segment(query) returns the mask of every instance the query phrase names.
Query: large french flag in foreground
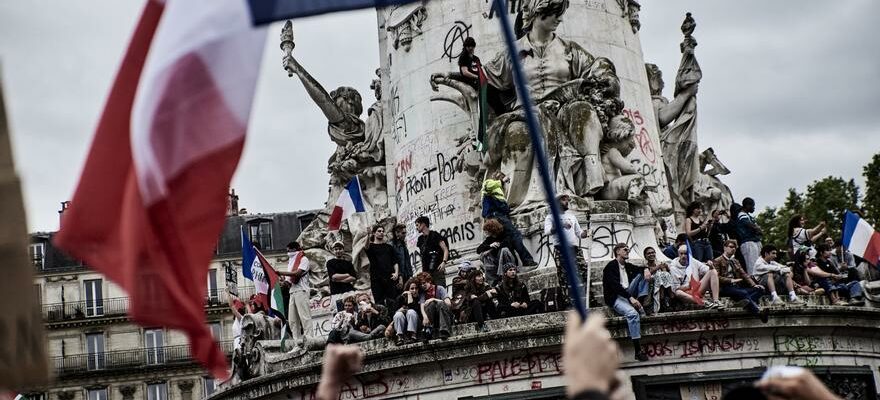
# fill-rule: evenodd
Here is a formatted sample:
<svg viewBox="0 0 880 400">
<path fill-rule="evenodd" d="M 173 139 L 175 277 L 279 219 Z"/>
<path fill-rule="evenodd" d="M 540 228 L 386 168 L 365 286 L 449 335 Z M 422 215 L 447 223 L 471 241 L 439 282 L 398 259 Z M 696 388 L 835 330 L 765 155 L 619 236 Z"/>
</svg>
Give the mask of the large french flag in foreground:
<svg viewBox="0 0 880 400">
<path fill-rule="evenodd" d="M 252 10 L 255 24 L 262 24 L 284 19 L 309 16 L 332 12 L 375 7 L 381 8 L 387 6 L 414 2 L 419 0 L 247 0 Z"/>
<path fill-rule="evenodd" d="M 866 221 L 850 211 L 846 211 L 842 241 L 845 248 L 855 255 L 863 258 L 873 265 L 877 265 L 880 260 L 880 234 Z"/>
<path fill-rule="evenodd" d="M 357 212 L 365 212 L 365 208 L 361 192 L 358 176 L 354 176 L 342 191 L 332 212 L 329 219 L 328 226 L 328 231 L 338 231 L 343 220 L 347 219 L 353 214 Z"/>
<path fill-rule="evenodd" d="M 141 324 L 182 330 L 188 335 L 193 356 L 216 378 L 228 377 L 226 357 L 209 333 L 204 310 L 207 272 L 224 219 L 228 186 L 241 154 L 265 41 L 265 28 L 254 28 L 248 3 L 243 0 L 148 0 L 121 64 L 105 106 L 82 175 L 69 209 L 65 213 L 55 243 L 122 287 L 130 295 L 130 317 Z"/>
</svg>

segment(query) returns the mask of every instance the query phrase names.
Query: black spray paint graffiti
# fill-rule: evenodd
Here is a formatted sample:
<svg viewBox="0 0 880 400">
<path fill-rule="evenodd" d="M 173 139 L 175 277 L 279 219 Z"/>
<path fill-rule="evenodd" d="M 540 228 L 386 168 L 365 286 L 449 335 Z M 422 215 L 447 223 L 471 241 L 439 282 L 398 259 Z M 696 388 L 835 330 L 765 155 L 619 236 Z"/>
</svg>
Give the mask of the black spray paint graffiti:
<svg viewBox="0 0 880 400">
<path fill-rule="evenodd" d="M 453 181 L 457 172 L 455 166 L 458 156 L 454 156 L 448 159 L 441 152 L 436 155 L 436 166 L 424 169 L 422 173 L 407 177 L 404 187 L 407 201 L 409 201 L 413 195 L 417 195 L 423 191 L 433 188 L 435 184 L 439 187 L 444 185 Z"/>
<path fill-rule="evenodd" d="M 444 50 L 443 57 L 447 58 L 451 61 L 460 56 L 463 49 L 464 41 L 470 34 L 471 25 L 469 25 L 461 21 L 456 21 L 453 26 L 447 33 L 444 42 Z"/>
<path fill-rule="evenodd" d="M 624 243 L 628 245 L 630 249 L 630 254 L 640 254 L 639 246 L 633 240 L 632 230 L 628 228 L 616 228 L 614 221 L 608 226 L 596 226 L 592 231 L 592 245 L 589 239 L 583 239 L 575 244 L 580 250 L 589 250 L 591 259 L 597 259 L 610 258 L 614 246 L 620 243 Z M 553 264 L 555 251 L 551 237 L 542 233 L 539 239 L 538 247 L 535 253 L 535 257 L 539 265 Z"/>
<path fill-rule="evenodd" d="M 391 113 L 394 120 L 391 133 L 394 141 L 399 144 L 401 140 L 407 136 L 407 125 L 405 113 L 400 113 L 400 98 L 397 87 L 396 85 L 391 87 Z"/>
</svg>

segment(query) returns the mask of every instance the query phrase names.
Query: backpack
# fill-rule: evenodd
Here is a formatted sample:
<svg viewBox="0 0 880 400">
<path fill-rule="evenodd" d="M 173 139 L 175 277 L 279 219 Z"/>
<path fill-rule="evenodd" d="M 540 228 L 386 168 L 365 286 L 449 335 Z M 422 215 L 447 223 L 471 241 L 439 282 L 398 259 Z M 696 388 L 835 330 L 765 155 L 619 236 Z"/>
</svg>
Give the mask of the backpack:
<svg viewBox="0 0 880 400">
<path fill-rule="evenodd" d="M 568 309 L 568 299 L 563 294 L 559 287 L 550 287 L 541 290 L 540 295 L 540 300 L 545 312 L 562 311 Z"/>
</svg>

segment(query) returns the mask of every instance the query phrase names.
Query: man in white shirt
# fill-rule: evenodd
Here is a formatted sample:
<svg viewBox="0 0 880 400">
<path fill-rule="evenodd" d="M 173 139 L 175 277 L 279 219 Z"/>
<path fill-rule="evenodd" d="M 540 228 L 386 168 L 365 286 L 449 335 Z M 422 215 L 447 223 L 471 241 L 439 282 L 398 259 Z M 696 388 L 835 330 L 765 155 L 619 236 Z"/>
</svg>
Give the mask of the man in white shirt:
<svg viewBox="0 0 880 400">
<path fill-rule="evenodd" d="M 289 291 L 290 297 L 288 307 L 288 319 L 295 343 L 301 343 L 303 338 L 309 333 L 312 328 L 310 311 L 309 307 L 310 293 L 309 280 L 310 262 L 305 256 L 300 244 L 294 241 L 287 245 L 288 255 L 289 259 L 287 271 L 277 271 L 279 275 L 285 276 L 290 285 Z"/>
<path fill-rule="evenodd" d="M 764 245 L 761 250 L 761 256 L 756 260 L 755 267 L 755 275 L 759 284 L 767 288 L 770 293 L 772 299 L 770 304 L 782 304 L 783 302 L 777 293 L 777 288 L 787 290 L 790 302 L 796 304 L 803 304 L 804 302 L 798 298 L 794 289 L 794 284 L 790 268 L 775 262 L 777 255 L 777 250 L 775 246 L 771 245 Z"/>
<path fill-rule="evenodd" d="M 676 298 L 688 303 L 696 304 L 695 295 L 702 297 L 706 290 L 711 290 L 712 296 L 711 300 L 707 299 L 703 301 L 705 308 L 716 309 L 721 309 L 725 308 L 723 304 L 719 302 L 720 288 L 718 276 L 715 269 L 689 256 L 686 245 L 683 245 L 678 248 L 678 257 L 669 262 L 670 271 L 678 287 L 675 292 Z M 695 275 L 699 277 L 700 285 L 698 289 L 698 293 L 692 293 L 690 285 L 690 276 L 692 270 L 696 271 Z"/>
<path fill-rule="evenodd" d="M 565 237 L 575 256 L 576 263 L 583 280 L 586 281 L 585 276 L 588 272 L 588 267 L 582 251 L 579 246 L 580 239 L 589 237 L 589 232 L 583 230 L 574 214 L 568 212 L 570 199 L 569 195 L 560 193 L 557 197 L 557 201 L 562 212 L 560 216 L 562 227 L 562 232 Z M 558 283 L 560 291 L 560 295 L 567 301 L 570 299 L 568 290 L 569 286 L 562 261 L 561 249 L 553 222 L 553 216 L 549 212 L 545 219 L 544 226 L 544 234 L 552 237 L 555 249 L 554 254 L 556 266 Z"/>
</svg>

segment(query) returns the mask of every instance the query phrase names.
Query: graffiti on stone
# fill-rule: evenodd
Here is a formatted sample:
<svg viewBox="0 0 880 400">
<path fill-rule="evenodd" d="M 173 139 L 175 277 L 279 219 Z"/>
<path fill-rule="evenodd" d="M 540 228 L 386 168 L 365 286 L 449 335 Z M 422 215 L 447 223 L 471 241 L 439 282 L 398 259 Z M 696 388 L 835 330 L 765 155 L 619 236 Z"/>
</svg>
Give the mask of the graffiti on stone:
<svg viewBox="0 0 880 400">
<path fill-rule="evenodd" d="M 460 56 L 464 46 L 464 40 L 470 36 L 470 30 L 472 26 L 461 21 L 456 21 L 450 29 L 448 30 L 444 40 L 443 49 L 443 57 L 448 59 L 450 61 L 459 57 Z"/>
</svg>

